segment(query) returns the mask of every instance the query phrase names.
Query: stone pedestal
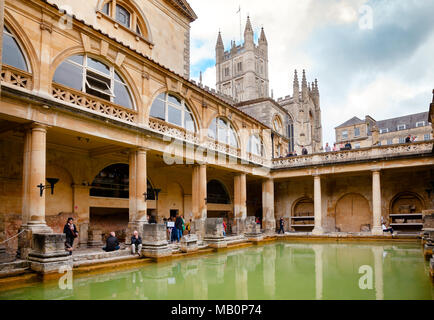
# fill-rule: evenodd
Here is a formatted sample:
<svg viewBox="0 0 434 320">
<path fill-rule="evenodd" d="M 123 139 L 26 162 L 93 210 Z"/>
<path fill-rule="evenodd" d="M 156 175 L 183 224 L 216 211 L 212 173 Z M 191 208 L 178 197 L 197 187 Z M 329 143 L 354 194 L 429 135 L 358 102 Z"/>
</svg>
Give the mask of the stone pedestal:
<svg viewBox="0 0 434 320">
<path fill-rule="evenodd" d="M 88 231 L 88 237 L 87 246 L 90 248 L 101 248 L 103 245 L 103 243 L 102 239 L 103 239 L 102 231 L 97 229 L 92 229 Z"/>
<path fill-rule="evenodd" d="M 54 230 L 45 225 L 22 225 L 19 231 L 21 233 L 18 237 L 18 254 L 19 258 L 24 259 L 28 259 L 30 253 L 32 249 L 33 239 L 33 234 L 52 234 Z"/>
<path fill-rule="evenodd" d="M 181 250 L 183 253 L 187 253 L 194 252 L 198 251 L 198 237 L 195 235 L 187 235 L 189 236 L 184 236 L 181 240 Z"/>
<path fill-rule="evenodd" d="M 233 233 L 237 235 L 243 235 L 246 229 L 246 219 L 239 218 L 235 218 L 237 219 L 234 219 L 234 223 L 232 229 Z"/>
<path fill-rule="evenodd" d="M 191 229 L 191 233 L 196 235 L 198 238 L 198 243 L 202 243 L 205 237 L 205 221 L 207 220 L 201 219 L 197 219 L 192 222 Z"/>
<path fill-rule="evenodd" d="M 166 230 L 166 226 L 163 224 L 147 224 L 143 226 L 143 244 L 142 253 L 144 257 L 156 259 L 166 258 L 171 256 L 172 252 L 168 244 Z"/>
<path fill-rule="evenodd" d="M 82 223 L 78 225 L 79 235 L 79 247 L 82 248 L 86 248 L 88 247 L 89 235 L 89 223 L 85 222 L 87 223 Z"/>
<path fill-rule="evenodd" d="M 434 211 L 433 213 L 431 209 L 430 211 L 423 211 L 423 228 L 426 229 L 434 229 Z"/>
<path fill-rule="evenodd" d="M 210 247 L 216 249 L 226 248 L 227 246 L 227 242 L 223 234 L 224 234 L 223 219 L 221 218 L 211 218 L 206 220 L 206 232 L 205 236 L 204 241 Z"/>
<path fill-rule="evenodd" d="M 29 254 L 28 259 L 30 261 L 31 269 L 42 274 L 48 274 L 59 273 L 60 268 L 66 265 L 72 267 L 72 259 L 70 259 L 69 253 L 65 249 L 65 244 L 66 238 L 65 234 L 33 234 L 32 239 L 32 249 Z"/>
<path fill-rule="evenodd" d="M 261 229 L 260 225 L 256 223 L 256 218 L 254 217 L 248 217 L 246 220 L 246 229 L 245 236 L 251 241 L 259 241 L 263 240 L 263 234 L 261 233 Z"/>
</svg>

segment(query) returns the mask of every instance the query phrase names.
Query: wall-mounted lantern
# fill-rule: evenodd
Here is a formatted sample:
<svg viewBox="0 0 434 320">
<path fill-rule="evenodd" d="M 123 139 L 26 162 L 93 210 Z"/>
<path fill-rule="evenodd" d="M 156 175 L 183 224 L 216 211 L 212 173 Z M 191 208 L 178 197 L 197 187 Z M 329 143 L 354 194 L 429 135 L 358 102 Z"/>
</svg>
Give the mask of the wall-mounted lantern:
<svg viewBox="0 0 434 320">
<path fill-rule="evenodd" d="M 53 178 L 47 178 L 46 181 L 47 181 L 49 185 L 43 185 L 42 183 L 36 187 L 40 189 L 40 197 L 44 196 L 43 195 L 43 191 L 47 189 L 51 189 L 51 193 L 53 196 L 54 192 L 54 188 L 55 186 L 59 181 L 59 179 Z"/>
</svg>

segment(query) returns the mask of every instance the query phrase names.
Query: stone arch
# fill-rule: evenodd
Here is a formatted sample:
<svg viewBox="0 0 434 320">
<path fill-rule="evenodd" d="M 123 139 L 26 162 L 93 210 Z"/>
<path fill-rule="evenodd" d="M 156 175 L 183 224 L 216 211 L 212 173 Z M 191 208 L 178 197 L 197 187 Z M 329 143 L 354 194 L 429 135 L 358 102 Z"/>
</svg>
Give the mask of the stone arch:
<svg viewBox="0 0 434 320">
<path fill-rule="evenodd" d="M 25 59 L 27 60 L 29 71 L 32 75 L 33 80 L 31 89 L 38 89 L 39 80 L 40 76 L 40 61 L 37 54 L 35 49 L 31 42 L 26 33 L 20 25 L 9 11 L 10 10 L 5 9 L 4 16 L 5 26 L 9 27 L 16 37 L 20 46 L 24 53 Z"/>
<path fill-rule="evenodd" d="M 126 68 L 122 65 L 120 66 L 116 65 L 115 61 L 108 56 L 101 56 L 100 51 L 93 49 L 86 52 L 82 46 L 76 46 L 66 49 L 57 55 L 52 61 L 50 68 L 49 75 L 49 79 L 51 79 L 51 83 L 57 69 L 66 59 L 75 55 L 87 55 L 110 66 L 113 66 L 114 68 L 120 75 L 130 90 L 131 96 L 135 109 L 135 111 L 140 112 L 143 108 L 143 104 L 139 90 L 135 84 L 134 80 Z"/>
<path fill-rule="evenodd" d="M 123 6 L 132 11 L 135 11 L 139 20 L 141 23 L 142 27 L 145 27 L 146 29 L 147 36 L 145 38 L 151 43 L 153 43 L 152 31 L 150 25 L 150 24 L 146 16 L 141 8 L 135 0 L 116 0 Z M 104 5 L 108 2 L 110 2 L 110 0 L 98 0 L 97 9 L 97 10 L 101 11 L 102 10 Z"/>
<path fill-rule="evenodd" d="M 90 196 L 108 198 L 129 199 L 129 165 L 122 163 L 116 163 L 105 167 L 101 170 L 99 172 L 92 181 L 90 191 Z"/>
<path fill-rule="evenodd" d="M 392 198 L 390 202 L 389 209 L 390 214 L 411 213 L 421 213 L 425 208 L 425 202 L 423 198 L 417 193 L 406 191 L 405 192 L 401 192 L 396 195 Z"/>
<path fill-rule="evenodd" d="M 314 201 L 309 197 L 305 196 L 300 198 L 293 203 L 291 212 L 293 217 L 302 216 L 314 216 Z"/>
<path fill-rule="evenodd" d="M 373 219 L 369 202 L 365 197 L 358 193 L 347 193 L 340 198 L 337 202 L 335 208 L 335 223 L 336 231 L 343 232 L 350 232 L 355 233 L 363 231 L 367 231 L 371 229 L 373 224 Z"/>
<path fill-rule="evenodd" d="M 218 179 L 211 179 L 207 184 L 207 199 L 208 203 L 215 204 L 231 204 L 232 201 L 230 196 L 230 192 L 228 192 L 228 189 L 224 183 Z"/>
</svg>

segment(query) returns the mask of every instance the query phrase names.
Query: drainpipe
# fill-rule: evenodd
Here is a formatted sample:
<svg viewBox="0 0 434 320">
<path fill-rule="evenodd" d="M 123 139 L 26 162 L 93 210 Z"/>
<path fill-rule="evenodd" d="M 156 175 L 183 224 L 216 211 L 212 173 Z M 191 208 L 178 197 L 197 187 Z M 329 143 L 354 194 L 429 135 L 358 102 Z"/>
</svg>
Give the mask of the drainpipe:
<svg viewBox="0 0 434 320">
<path fill-rule="evenodd" d="M 275 137 L 274 133 L 271 133 L 272 147 L 272 159 L 276 158 L 275 157 L 274 150 L 274 135 Z"/>
</svg>

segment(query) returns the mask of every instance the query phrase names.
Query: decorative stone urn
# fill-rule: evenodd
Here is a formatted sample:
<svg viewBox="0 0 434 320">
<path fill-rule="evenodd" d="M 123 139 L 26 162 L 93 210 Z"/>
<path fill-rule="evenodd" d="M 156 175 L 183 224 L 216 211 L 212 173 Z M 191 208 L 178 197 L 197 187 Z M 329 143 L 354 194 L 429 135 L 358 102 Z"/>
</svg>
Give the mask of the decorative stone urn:
<svg viewBox="0 0 434 320">
<path fill-rule="evenodd" d="M 145 224 L 143 227 L 143 245 L 142 252 L 143 256 L 147 258 L 160 259 L 169 257 L 173 254 L 168 244 L 166 230 L 166 226 L 163 224 Z"/>
<path fill-rule="evenodd" d="M 69 254 L 65 249 L 66 234 L 56 234 L 52 233 L 50 234 L 33 234 L 32 239 L 32 248 L 27 259 L 30 261 L 31 269 L 41 274 L 60 273 L 61 268 L 66 266 L 72 268 L 72 261 Z"/>
<path fill-rule="evenodd" d="M 227 242 L 224 236 L 223 218 L 210 218 L 206 220 L 206 226 L 205 230 L 206 230 L 204 241 L 205 243 L 209 245 L 209 247 L 216 249 L 226 248 L 227 246 Z"/>
</svg>

